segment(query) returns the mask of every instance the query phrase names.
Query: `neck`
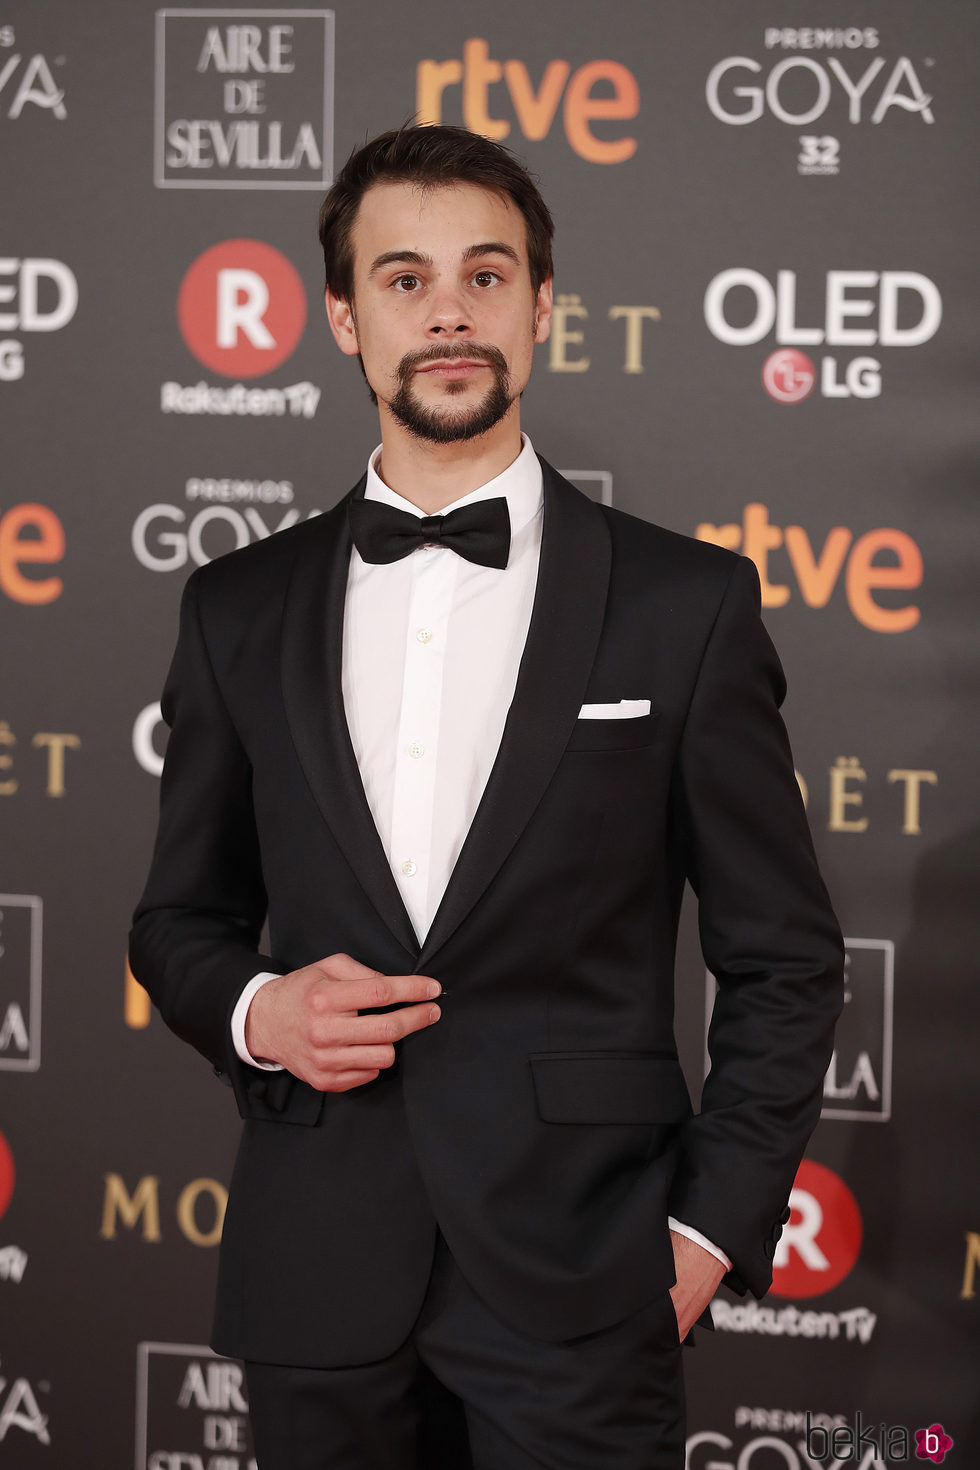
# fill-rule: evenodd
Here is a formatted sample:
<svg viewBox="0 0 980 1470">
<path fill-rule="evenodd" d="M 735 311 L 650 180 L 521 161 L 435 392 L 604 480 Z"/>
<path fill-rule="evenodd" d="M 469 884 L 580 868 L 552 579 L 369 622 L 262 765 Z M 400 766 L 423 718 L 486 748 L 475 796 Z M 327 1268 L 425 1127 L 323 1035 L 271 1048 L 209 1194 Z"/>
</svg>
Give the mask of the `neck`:
<svg viewBox="0 0 980 1470">
<path fill-rule="evenodd" d="M 519 456 L 522 446 L 519 417 L 516 403 L 500 422 L 488 433 L 466 441 L 438 444 L 416 439 L 384 413 L 381 417 L 382 451 L 375 470 L 387 486 L 429 515 L 438 514 L 443 508 L 498 476 Z"/>
</svg>

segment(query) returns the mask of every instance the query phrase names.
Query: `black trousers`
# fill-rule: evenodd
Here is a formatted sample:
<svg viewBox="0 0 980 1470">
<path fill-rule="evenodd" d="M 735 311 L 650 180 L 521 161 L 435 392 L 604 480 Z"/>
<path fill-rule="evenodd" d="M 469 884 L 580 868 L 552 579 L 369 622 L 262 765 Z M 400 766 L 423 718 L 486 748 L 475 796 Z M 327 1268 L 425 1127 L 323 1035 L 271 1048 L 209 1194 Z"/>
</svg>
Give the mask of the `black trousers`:
<svg viewBox="0 0 980 1470">
<path fill-rule="evenodd" d="M 440 1236 L 423 1309 L 409 1339 L 387 1359 L 351 1368 L 313 1369 L 245 1363 L 258 1470 L 548 1470 L 683 1470 L 685 1457 L 683 1381 L 676 1318 L 667 1292 L 613 1328 L 558 1344 L 528 1338 L 500 1322 L 464 1280 Z"/>
</svg>

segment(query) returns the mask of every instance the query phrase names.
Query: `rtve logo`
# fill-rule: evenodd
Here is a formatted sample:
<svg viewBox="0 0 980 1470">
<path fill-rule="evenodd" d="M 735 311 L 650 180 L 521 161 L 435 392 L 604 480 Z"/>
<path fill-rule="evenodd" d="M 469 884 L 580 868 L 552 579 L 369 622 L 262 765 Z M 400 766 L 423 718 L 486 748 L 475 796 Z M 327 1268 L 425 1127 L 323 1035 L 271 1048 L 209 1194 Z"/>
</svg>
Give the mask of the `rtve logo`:
<svg viewBox="0 0 980 1470">
<path fill-rule="evenodd" d="M 66 544 L 64 529 L 58 517 L 46 506 L 35 503 L 24 503 L 0 512 L 0 591 L 15 602 L 28 605 L 42 605 L 56 600 L 63 591 L 62 579 L 55 576 L 27 576 L 22 569 L 28 565 L 40 566 L 58 563 L 64 557 Z"/>
<path fill-rule="evenodd" d="M 524 61 L 511 59 L 501 62 L 491 57 L 487 40 L 473 37 L 464 42 L 462 58 L 439 61 L 425 58 L 417 66 L 416 113 L 419 124 L 436 124 L 456 120 L 444 114 L 447 90 L 460 88 L 459 102 L 462 125 L 497 142 L 510 136 L 512 124 L 506 117 L 491 115 L 490 89 L 502 81 L 520 131 L 529 141 L 540 141 L 549 134 L 562 103 L 562 122 L 568 143 L 580 157 L 595 164 L 617 164 L 630 159 L 638 146 L 634 136 L 610 136 L 606 128 L 598 137 L 591 126 L 636 118 L 640 107 L 639 88 L 634 74 L 622 63 L 607 59 L 588 61 L 573 72 L 569 62 L 557 58 L 548 62 L 536 90 Z M 503 103 L 503 94 L 498 88 L 491 102 L 495 110 Z"/>
<path fill-rule="evenodd" d="M 203 365 L 227 377 L 249 379 L 271 372 L 291 355 L 304 332 L 307 312 L 306 294 L 296 269 L 282 253 L 266 243 L 247 239 L 234 239 L 212 246 L 193 262 L 180 284 L 177 307 L 178 322 L 185 345 Z"/>
<path fill-rule="evenodd" d="M 791 1215 L 778 1242 L 774 1259 L 772 1294 L 779 1297 L 805 1298 L 827 1293 L 848 1275 L 857 1261 L 863 1234 L 861 1214 L 854 1195 L 840 1177 L 827 1167 L 805 1159 L 801 1164 L 789 1200 Z"/>
</svg>

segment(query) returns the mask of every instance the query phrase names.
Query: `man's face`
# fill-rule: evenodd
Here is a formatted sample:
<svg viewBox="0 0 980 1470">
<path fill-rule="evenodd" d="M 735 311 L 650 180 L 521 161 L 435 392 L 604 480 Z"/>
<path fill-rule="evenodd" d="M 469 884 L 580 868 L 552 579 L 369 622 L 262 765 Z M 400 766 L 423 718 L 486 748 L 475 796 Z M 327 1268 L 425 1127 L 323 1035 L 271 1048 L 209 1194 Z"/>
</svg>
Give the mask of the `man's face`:
<svg viewBox="0 0 980 1470">
<path fill-rule="evenodd" d="M 537 293 L 531 289 L 524 218 L 511 200 L 465 182 L 424 191 L 409 183 L 381 183 L 363 196 L 353 228 L 354 290 L 351 304 L 326 294 L 331 327 L 343 352 L 360 355 L 366 378 L 377 396 L 382 420 L 387 415 L 418 438 L 437 443 L 459 442 L 487 432 L 513 410 L 529 378 L 534 344 L 545 340 L 550 327 L 551 283 L 546 281 Z"/>
</svg>

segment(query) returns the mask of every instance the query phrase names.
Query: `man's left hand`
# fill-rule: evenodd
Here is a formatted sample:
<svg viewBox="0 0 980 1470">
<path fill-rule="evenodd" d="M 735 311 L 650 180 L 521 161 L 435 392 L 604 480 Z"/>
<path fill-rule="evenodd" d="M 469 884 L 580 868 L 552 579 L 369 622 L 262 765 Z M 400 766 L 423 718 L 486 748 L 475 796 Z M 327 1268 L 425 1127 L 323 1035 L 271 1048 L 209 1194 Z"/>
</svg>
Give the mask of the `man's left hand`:
<svg viewBox="0 0 980 1470">
<path fill-rule="evenodd" d="M 682 1342 L 713 1296 L 726 1272 L 725 1267 L 715 1256 L 691 1239 L 674 1231 L 669 1231 L 674 1255 L 676 1282 L 670 1292 L 678 1322 L 679 1337 Z"/>
</svg>

